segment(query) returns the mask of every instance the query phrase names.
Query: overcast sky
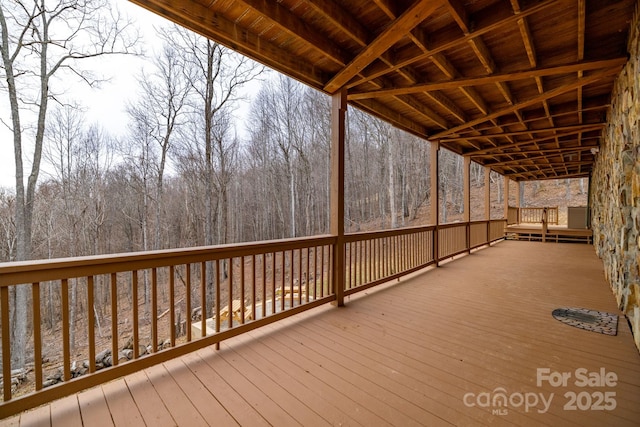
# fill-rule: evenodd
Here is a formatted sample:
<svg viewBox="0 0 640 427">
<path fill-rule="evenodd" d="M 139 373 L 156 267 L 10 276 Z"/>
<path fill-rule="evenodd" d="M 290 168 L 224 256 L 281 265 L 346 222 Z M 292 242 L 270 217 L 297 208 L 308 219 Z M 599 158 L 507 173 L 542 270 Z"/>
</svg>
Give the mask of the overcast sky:
<svg viewBox="0 0 640 427">
<path fill-rule="evenodd" d="M 98 89 L 93 89 L 79 82 L 74 83 L 72 87 L 70 97 L 88 108 L 86 113 L 87 123 L 99 123 L 111 134 L 115 136 L 123 135 L 126 131 L 128 119 L 125 110 L 127 101 L 135 99 L 136 89 L 136 77 L 145 63 L 145 59 L 128 56 L 109 56 L 95 59 L 91 63 L 83 62 L 82 67 L 100 70 L 101 75 L 109 77 L 110 81 L 105 83 Z M 169 25 L 170 22 L 126 0 L 112 0 L 119 10 L 132 18 L 139 28 L 144 39 L 145 49 L 150 53 L 153 48 L 153 42 L 156 38 L 154 34 L 154 27 Z M 0 125 L 0 186 L 13 190 L 15 186 L 15 172 L 12 135 L 5 126 Z M 0 95 L 0 117 L 9 124 L 10 118 L 6 92 L 2 91 Z M 235 115 L 246 116 L 249 104 L 244 103 Z M 49 113 L 53 104 L 49 103 Z M 245 129 L 237 129 L 241 134 Z"/>
</svg>

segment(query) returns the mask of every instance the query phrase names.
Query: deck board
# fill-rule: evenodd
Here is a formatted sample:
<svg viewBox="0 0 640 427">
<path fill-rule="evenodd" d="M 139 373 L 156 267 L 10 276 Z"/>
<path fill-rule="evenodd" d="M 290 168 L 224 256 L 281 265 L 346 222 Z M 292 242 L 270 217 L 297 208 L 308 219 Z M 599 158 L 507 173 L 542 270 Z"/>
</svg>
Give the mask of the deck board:
<svg viewBox="0 0 640 427">
<path fill-rule="evenodd" d="M 218 352 L 210 347 L 65 399 L 0 422 L 4 425 L 47 425 L 67 415 L 82 416 L 83 425 L 94 425 L 99 420 L 117 425 L 311 425 L 497 425 L 512 426 L 547 425 L 582 426 L 599 425 L 634 426 L 640 418 L 640 359 L 625 318 L 619 320 L 617 336 L 607 336 L 570 327 L 552 318 L 551 311 L 561 306 L 583 307 L 618 313 L 615 299 L 605 281 L 602 266 L 590 245 L 505 241 L 425 272 L 348 297 L 344 309 L 326 305 L 225 341 Z M 536 393 L 554 397 L 547 413 L 539 413 L 540 405 L 534 408 L 509 407 L 507 413 L 491 412 L 496 408 L 464 405 L 465 394 L 491 393 L 502 388 L 507 393 Z M 573 376 L 565 387 L 535 384 L 538 367 L 574 374 L 579 367 L 595 373 L 602 367 L 618 376 L 616 387 L 577 387 Z M 565 410 L 566 393 L 597 392 L 615 392 L 615 410 Z"/>
<path fill-rule="evenodd" d="M 237 370 L 273 401 L 295 419 L 303 425 L 319 425 L 328 423 L 320 414 L 314 411 L 283 385 L 282 385 L 278 379 L 274 379 L 263 372 L 264 367 L 259 364 L 254 365 L 246 360 L 244 356 L 245 351 L 244 348 L 239 352 L 235 351 L 233 347 L 229 347 L 231 351 L 223 352 L 221 355 L 228 364 L 235 366 Z"/>
<path fill-rule="evenodd" d="M 175 359 L 166 363 L 167 368 L 171 375 L 205 420 L 217 420 L 221 425 L 228 426 L 239 425 L 234 419 L 185 364 L 181 359 Z"/>
<path fill-rule="evenodd" d="M 146 423 L 155 427 L 165 427 L 175 425 L 173 418 L 145 372 L 137 372 L 125 378 L 129 391 L 133 397 L 142 416 Z"/>
<path fill-rule="evenodd" d="M 267 426 L 269 425 L 259 412 L 252 407 L 244 398 L 241 394 L 237 392 L 219 376 L 215 370 L 197 353 L 186 355 L 184 358 L 186 364 L 193 373 L 209 391 L 225 408 L 234 419 L 237 422 L 242 425 L 260 426 Z"/>
<path fill-rule="evenodd" d="M 113 426 L 113 422 L 109 410 L 103 391 L 101 387 L 95 387 L 84 392 L 78 394 L 78 403 L 80 407 L 83 424 L 86 426 Z"/>
<path fill-rule="evenodd" d="M 192 403 L 188 397 L 178 385 L 173 377 L 168 371 L 166 366 L 162 364 L 151 367 L 145 370 L 149 379 L 153 386 L 157 391 L 164 404 L 177 424 L 177 425 L 200 426 L 207 426 L 207 421 L 202 417 L 197 409 Z"/>
<path fill-rule="evenodd" d="M 72 427 L 83 426 L 79 403 L 77 395 L 71 395 L 53 402 L 51 405 L 51 425 L 54 427 Z"/>
<path fill-rule="evenodd" d="M 144 424 L 144 419 L 139 410 L 132 396 L 124 379 L 119 379 L 102 385 L 102 387 L 109 409 L 114 424 L 118 426 L 139 426 Z"/>
</svg>

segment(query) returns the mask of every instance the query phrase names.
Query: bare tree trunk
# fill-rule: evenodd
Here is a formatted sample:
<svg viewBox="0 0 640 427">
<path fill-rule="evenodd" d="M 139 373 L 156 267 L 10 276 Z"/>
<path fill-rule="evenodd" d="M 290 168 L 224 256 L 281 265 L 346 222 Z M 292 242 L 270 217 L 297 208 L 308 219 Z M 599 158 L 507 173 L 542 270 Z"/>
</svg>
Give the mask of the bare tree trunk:
<svg viewBox="0 0 640 427">
<path fill-rule="evenodd" d="M 390 141 L 387 142 L 388 152 L 388 165 L 389 181 L 388 185 L 389 199 L 390 212 L 391 220 L 391 228 L 395 229 L 398 225 L 397 223 L 397 219 L 395 201 L 395 179 L 394 150 L 393 146 L 394 144 Z"/>
</svg>

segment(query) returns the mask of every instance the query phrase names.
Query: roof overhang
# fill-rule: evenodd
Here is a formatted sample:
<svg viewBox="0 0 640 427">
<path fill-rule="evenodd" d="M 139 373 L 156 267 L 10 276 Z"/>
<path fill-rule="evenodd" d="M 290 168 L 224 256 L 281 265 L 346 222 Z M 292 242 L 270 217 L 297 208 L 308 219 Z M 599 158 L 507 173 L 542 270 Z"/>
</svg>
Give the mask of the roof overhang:
<svg viewBox="0 0 640 427">
<path fill-rule="evenodd" d="M 607 1 L 567 0 L 417 0 L 130 0 L 135 3 L 266 65 L 328 94 L 346 89 L 350 104 L 424 139 L 439 142 L 442 146 L 516 180 L 532 180 L 589 176 L 605 123 L 614 81 L 627 60 L 627 38 L 636 0 Z"/>
</svg>

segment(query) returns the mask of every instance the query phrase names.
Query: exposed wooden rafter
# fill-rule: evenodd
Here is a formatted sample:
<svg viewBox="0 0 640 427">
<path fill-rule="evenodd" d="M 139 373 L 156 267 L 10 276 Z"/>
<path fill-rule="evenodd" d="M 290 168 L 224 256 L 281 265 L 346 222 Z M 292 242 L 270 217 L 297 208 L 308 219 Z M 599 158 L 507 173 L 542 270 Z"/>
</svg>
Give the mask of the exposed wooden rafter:
<svg viewBox="0 0 640 427">
<path fill-rule="evenodd" d="M 608 60 L 583 62 L 559 66 L 534 69 L 515 72 L 499 73 L 480 77 L 468 78 L 460 78 L 449 80 L 419 84 L 407 87 L 387 88 L 365 92 L 350 92 L 348 96 L 349 100 L 354 100 L 385 96 L 408 94 L 433 91 L 485 85 L 508 81 L 532 79 L 537 77 L 563 75 L 580 71 L 603 70 L 614 68 L 617 70 L 628 61 L 626 57 L 622 57 Z"/>
<path fill-rule="evenodd" d="M 381 33 L 354 58 L 324 86 L 324 90 L 329 93 L 333 93 L 345 85 L 351 78 L 355 76 L 363 69 L 370 64 L 402 38 L 410 31 L 427 17 L 432 14 L 439 5 L 439 1 L 431 0 L 418 0 Z"/>
</svg>

